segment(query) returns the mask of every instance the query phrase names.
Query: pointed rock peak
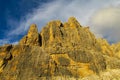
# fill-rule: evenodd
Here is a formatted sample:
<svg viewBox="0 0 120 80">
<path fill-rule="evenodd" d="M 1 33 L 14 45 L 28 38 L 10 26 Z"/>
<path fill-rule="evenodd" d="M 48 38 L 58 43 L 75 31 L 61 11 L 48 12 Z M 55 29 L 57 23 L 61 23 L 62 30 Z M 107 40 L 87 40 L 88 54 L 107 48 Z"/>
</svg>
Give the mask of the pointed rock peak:
<svg viewBox="0 0 120 80">
<path fill-rule="evenodd" d="M 37 32 L 38 34 L 38 29 L 36 24 L 31 24 L 29 29 L 28 32 L 29 33 L 33 32 Z"/>
<path fill-rule="evenodd" d="M 68 20 L 68 22 L 76 22 L 77 21 L 75 17 L 70 17 Z"/>
<path fill-rule="evenodd" d="M 70 27 L 76 27 L 81 26 L 78 21 L 77 21 L 75 17 L 70 17 L 68 20 L 68 24 L 70 24 Z"/>
<path fill-rule="evenodd" d="M 59 20 L 53 20 L 55 21 L 50 21 L 48 24 L 48 26 L 55 26 L 60 27 L 62 24 L 63 23 Z"/>
<path fill-rule="evenodd" d="M 20 40 L 19 44 L 30 45 L 40 45 L 40 36 L 38 32 L 38 29 L 36 24 L 32 24 L 29 29 L 27 35 L 26 35 Z"/>
<path fill-rule="evenodd" d="M 36 24 L 31 24 L 30 28 L 29 28 L 27 36 L 29 37 L 33 37 L 31 36 L 38 34 L 38 29 Z"/>
</svg>

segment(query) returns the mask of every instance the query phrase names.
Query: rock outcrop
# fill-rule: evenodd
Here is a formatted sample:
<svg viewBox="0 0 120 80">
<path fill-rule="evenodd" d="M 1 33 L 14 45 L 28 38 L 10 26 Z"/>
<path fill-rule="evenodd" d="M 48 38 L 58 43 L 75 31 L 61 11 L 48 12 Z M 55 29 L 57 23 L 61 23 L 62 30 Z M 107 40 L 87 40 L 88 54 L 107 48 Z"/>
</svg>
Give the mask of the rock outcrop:
<svg viewBox="0 0 120 80">
<path fill-rule="evenodd" d="M 120 59 L 120 41 L 119 43 L 113 44 L 112 43 L 111 47 L 113 50 L 115 54 L 114 55 L 118 58 Z"/>
<path fill-rule="evenodd" d="M 106 55 L 111 56 L 111 57 L 114 56 L 114 51 L 111 47 L 109 43 L 108 44 L 107 40 L 100 38 L 98 39 L 97 40 L 97 41 L 99 44 L 101 48 L 102 53 Z"/>
<path fill-rule="evenodd" d="M 116 56 L 115 52 L 116 53 L 118 52 L 119 48 L 116 46 L 110 46 L 110 45 L 107 41 L 103 39 L 99 39 L 95 38 L 94 34 L 90 32 L 89 27 L 83 27 L 74 17 L 70 17 L 67 22 L 63 23 L 59 20 L 51 21 L 44 27 L 43 28 L 39 34 L 38 31 L 36 24 L 32 24 L 29 29 L 27 35 L 24 36 L 17 45 L 7 45 L 0 47 L 0 80 L 60 80 L 110 80 L 114 79 L 115 80 L 119 80 L 120 78 L 120 58 Z"/>
<path fill-rule="evenodd" d="M 21 45 L 33 45 L 31 46 L 35 45 L 40 46 L 41 44 L 41 38 L 38 32 L 38 30 L 36 24 L 32 24 L 29 29 L 28 32 L 28 34 L 21 39 L 19 43 Z"/>
</svg>

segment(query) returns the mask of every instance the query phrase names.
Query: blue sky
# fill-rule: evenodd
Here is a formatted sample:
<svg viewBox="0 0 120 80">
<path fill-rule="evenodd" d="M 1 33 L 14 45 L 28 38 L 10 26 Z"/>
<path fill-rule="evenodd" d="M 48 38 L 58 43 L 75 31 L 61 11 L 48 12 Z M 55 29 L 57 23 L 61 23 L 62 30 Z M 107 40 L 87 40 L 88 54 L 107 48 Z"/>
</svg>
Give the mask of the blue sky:
<svg viewBox="0 0 120 80">
<path fill-rule="evenodd" d="M 25 20 L 24 19 L 28 13 L 34 12 L 33 11 L 33 10 L 44 3 L 46 3 L 50 0 L 0 0 L 0 45 L 6 43 L 13 43 L 19 40 L 24 34 L 14 35 L 7 35 L 9 34 L 9 30 L 10 31 L 17 28 L 18 27 L 19 27 L 18 25 L 21 20 Z"/>
<path fill-rule="evenodd" d="M 30 24 L 34 23 L 38 25 L 39 31 L 40 31 L 42 27 L 46 25 L 46 23 L 50 21 L 50 20 L 54 20 L 58 19 L 63 21 L 64 22 L 71 16 L 73 16 L 77 18 L 81 25 L 86 26 L 90 26 L 91 31 L 95 33 L 96 35 L 96 37 L 101 37 L 105 38 L 110 42 L 119 42 L 120 40 L 120 35 L 119 37 L 120 31 L 120 14 L 120 0 L 0 0 L 0 45 L 7 44 L 5 43 L 10 43 L 14 44 L 18 42 L 27 32 L 28 28 L 29 28 Z"/>
</svg>

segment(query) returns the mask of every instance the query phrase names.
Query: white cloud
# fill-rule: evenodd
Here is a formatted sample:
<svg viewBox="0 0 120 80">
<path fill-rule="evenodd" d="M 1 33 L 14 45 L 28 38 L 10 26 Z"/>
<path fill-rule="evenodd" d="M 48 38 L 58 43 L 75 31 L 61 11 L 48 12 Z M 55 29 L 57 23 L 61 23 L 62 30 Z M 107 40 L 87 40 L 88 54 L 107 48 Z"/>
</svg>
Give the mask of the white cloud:
<svg viewBox="0 0 120 80">
<path fill-rule="evenodd" d="M 18 41 L 15 42 L 9 43 L 14 45 L 18 44 L 18 42 Z"/>
<path fill-rule="evenodd" d="M 92 18 L 90 22 L 92 27 L 92 31 L 93 29 L 95 33 L 100 34 L 104 37 L 106 38 L 111 42 L 115 42 L 120 41 L 120 35 L 119 37 L 120 31 L 119 32 L 120 28 L 120 7 L 110 7 L 108 8 L 102 9 L 95 13 Z"/>
<path fill-rule="evenodd" d="M 106 0 L 55 0 L 52 2 L 46 3 L 41 6 L 41 5 L 36 9 L 34 9 L 32 13 L 28 13 L 28 14 L 25 19 L 22 19 L 15 29 L 9 32 L 9 36 L 12 35 L 16 35 L 25 34 L 25 33 L 28 29 L 30 25 L 30 24 L 35 23 L 38 25 L 39 31 L 44 25 L 45 27 L 45 24 L 51 20 L 58 19 L 62 20 L 63 21 L 67 21 L 67 19 L 71 16 L 75 16 L 82 25 L 90 25 L 95 27 L 93 28 L 94 27 L 90 27 L 95 30 L 96 30 L 96 31 L 99 35 L 106 36 L 104 35 L 108 33 L 103 34 L 104 31 L 100 31 L 106 29 L 105 28 L 101 26 L 100 30 L 99 29 L 98 24 L 102 24 L 104 25 L 103 23 L 107 23 L 108 17 L 114 18 L 114 17 L 110 16 L 115 13 L 114 12 L 109 14 L 107 18 L 106 16 L 103 17 L 106 17 L 105 22 L 103 20 L 99 20 L 101 19 L 101 16 L 100 15 L 104 13 L 106 15 L 108 14 L 104 11 L 104 8 L 109 7 L 120 5 L 120 1 L 118 0 L 108 0 L 110 1 Z M 103 12 L 101 12 L 101 9 L 103 9 Z M 106 30 L 111 27 L 106 27 L 107 28 Z M 104 26 L 110 26 L 108 25 L 104 24 L 106 25 Z M 98 21 L 95 20 L 99 19 L 98 20 Z M 118 25 L 115 23 L 114 23 L 114 24 Z M 118 41 L 118 40 L 119 39 L 115 40 Z M 100 13 L 99 11 L 100 9 Z M 108 36 L 110 36 L 109 34 Z M 99 12 L 96 12 L 97 11 Z"/>
<path fill-rule="evenodd" d="M 18 44 L 18 41 L 11 42 L 9 39 L 0 39 L 0 46 L 3 45 L 7 44 L 11 44 L 15 45 Z"/>
<path fill-rule="evenodd" d="M 10 43 L 9 40 L 5 39 L 0 39 L 0 45 L 6 44 Z"/>
</svg>

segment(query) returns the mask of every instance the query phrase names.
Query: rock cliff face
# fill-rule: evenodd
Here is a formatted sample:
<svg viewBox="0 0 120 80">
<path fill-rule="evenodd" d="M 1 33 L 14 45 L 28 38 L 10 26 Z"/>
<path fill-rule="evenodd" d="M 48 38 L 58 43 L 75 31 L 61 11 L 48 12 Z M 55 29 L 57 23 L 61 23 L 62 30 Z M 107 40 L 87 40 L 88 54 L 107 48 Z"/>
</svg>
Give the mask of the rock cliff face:
<svg viewBox="0 0 120 80">
<path fill-rule="evenodd" d="M 0 47 L 0 80 L 114 80 L 119 80 L 120 78 L 120 59 L 119 54 L 120 52 L 119 48 L 119 44 L 115 44 L 111 46 L 106 40 L 102 39 L 98 39 L 90 32 L 89 27 L 85 27 L 81 26 L 79 22 L 73 17 L 69 17 L 68 22 L 62 23 L 62 22 L 58 20 L 54 21 L 51 21 L 44 27 L 43 28 L 39 34 L 36 24 L 32 24 L 29 29 L 27 35 L 24 36 L 17 45 L 5 45 Z"/>
</svg>

